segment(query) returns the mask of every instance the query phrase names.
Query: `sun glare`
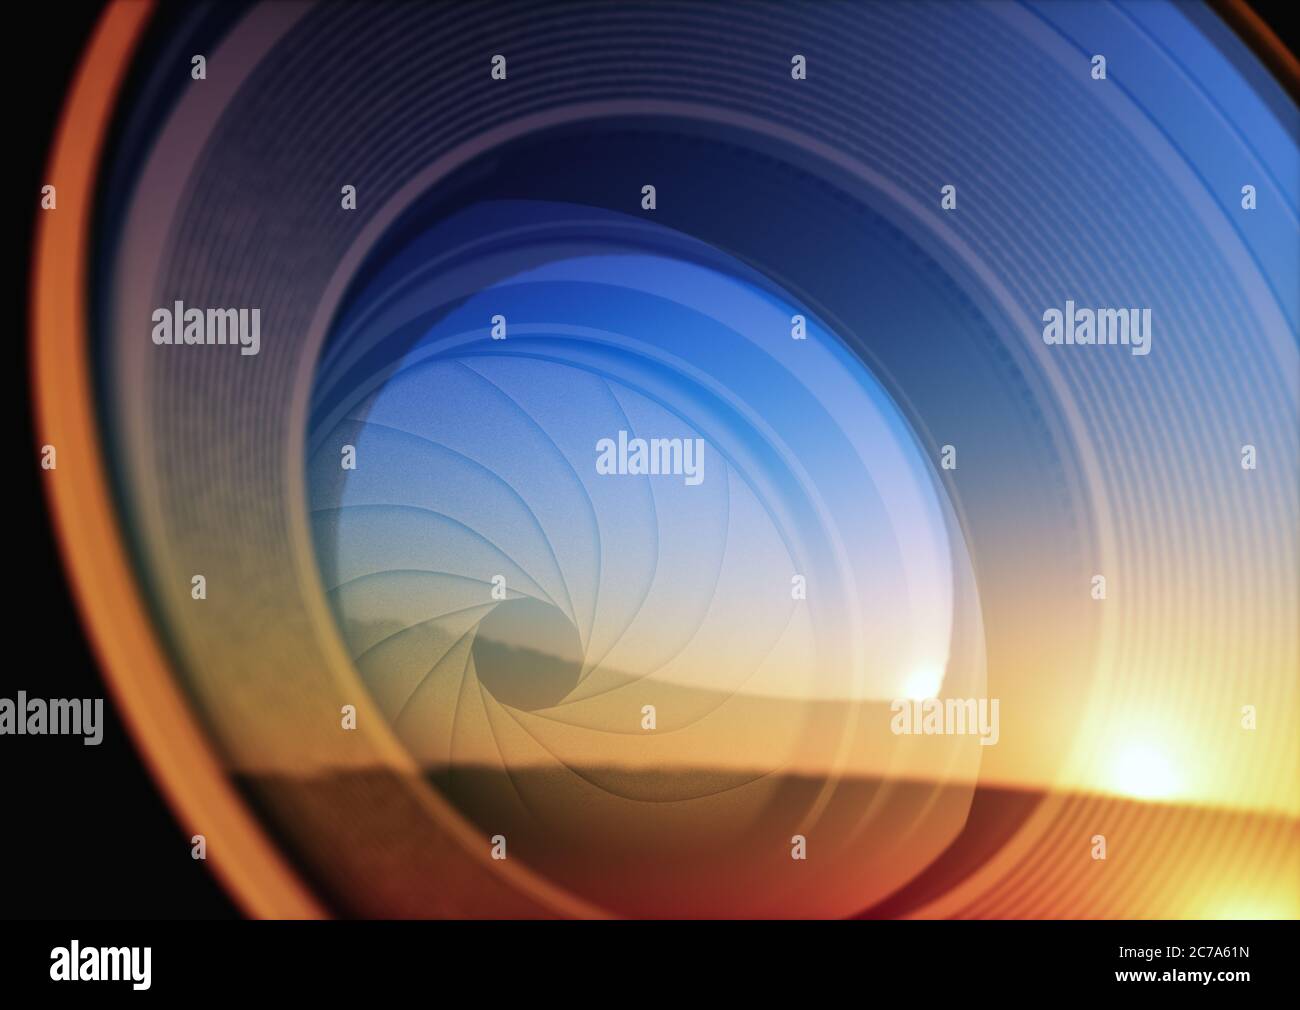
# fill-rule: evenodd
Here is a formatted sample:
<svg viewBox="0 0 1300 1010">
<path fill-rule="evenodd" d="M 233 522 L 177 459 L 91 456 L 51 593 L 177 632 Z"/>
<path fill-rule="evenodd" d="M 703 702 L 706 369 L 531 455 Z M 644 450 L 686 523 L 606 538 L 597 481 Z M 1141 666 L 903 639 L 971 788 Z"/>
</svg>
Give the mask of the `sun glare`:
<svg viewBox="0 0 1300 1010">
<path fill-rule="evenodd" d="M 1167 758 L 1158 750 L 1146 744 L 1130 744 L 1120 751 L 1112 766 L 1111 785 L 1116 792 L 1142 799 L 1166 799 L 1176 794 L 1179 785 L 1176 773 Z"/>
<path fill-rule="evenodd" d="M 943 669 L 927 666 L 916 669 L 908 676 L 904 689 L 906 696 L 912 700 L 923 700 L 936 697 L 942 685 L 943 679 Z"/>
</svg>

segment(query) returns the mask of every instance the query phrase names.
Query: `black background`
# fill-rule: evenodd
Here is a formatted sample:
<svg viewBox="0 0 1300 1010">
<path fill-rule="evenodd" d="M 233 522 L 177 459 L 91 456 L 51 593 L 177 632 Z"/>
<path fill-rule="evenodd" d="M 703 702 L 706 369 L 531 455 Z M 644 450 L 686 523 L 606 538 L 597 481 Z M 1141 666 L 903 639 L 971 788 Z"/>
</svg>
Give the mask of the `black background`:
<svg viewBox="0 0 1300 1010">
<path fill-rule="evenodd" d="M 14 698 L 19 689 L 39 698 L 105 698 L 103 743 L 91 747 L 74 736 L 0 737 L 0 919 L 171 918 L 236 917 L 238 912 L 203 862 L 191 858 L 189 840 L 159 794 L 113 706 L 73 605 L 47 514 L 27 383 L 28 291 L 31 243 L 49 147 L 62 100 L 102 5 L 65 1 L 6 11 L 5 95 L 15 131 L 4 154 L 14 174 L 6 184 L 10 205 L 20 209 L 20 219 L 5 230 L 11 248 L 6 272 L 11 380 L 17 385 L 5 399 L 5 430 L 11 432 L 13 457 L 7 469 L 10 537 L 9 651 L 0 667 L 0 697 Z"/>
</svg>

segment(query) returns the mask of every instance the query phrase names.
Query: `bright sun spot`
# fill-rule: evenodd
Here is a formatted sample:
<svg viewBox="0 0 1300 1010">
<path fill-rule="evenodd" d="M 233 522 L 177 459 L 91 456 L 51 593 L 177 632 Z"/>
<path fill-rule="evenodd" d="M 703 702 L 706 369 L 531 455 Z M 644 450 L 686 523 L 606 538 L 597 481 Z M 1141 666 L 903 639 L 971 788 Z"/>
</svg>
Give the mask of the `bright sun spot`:
<svg viewBox="0 0 1300 1010">
<path fill-rule="evenodd" d="M 905 696 L 912 700 L 923 700 L 936 697 L 942 685 L 943 677 L 943 669 L 935 667 L 921 667 L 914 670 L 908 677 L 904 688 Z"/>
<path fill-rule="evenodd" d="M 1171 797 L 1176 793 L 1179 785 L 1175 771 L 1163 754 L 1153 747 L 1143 744 L 1132 744 L 1122 749 L 1113 763 L 1111 779 L 1113 789 L 1122 794 L 1145 799 L 1162 799 Z"/>
</svg>

